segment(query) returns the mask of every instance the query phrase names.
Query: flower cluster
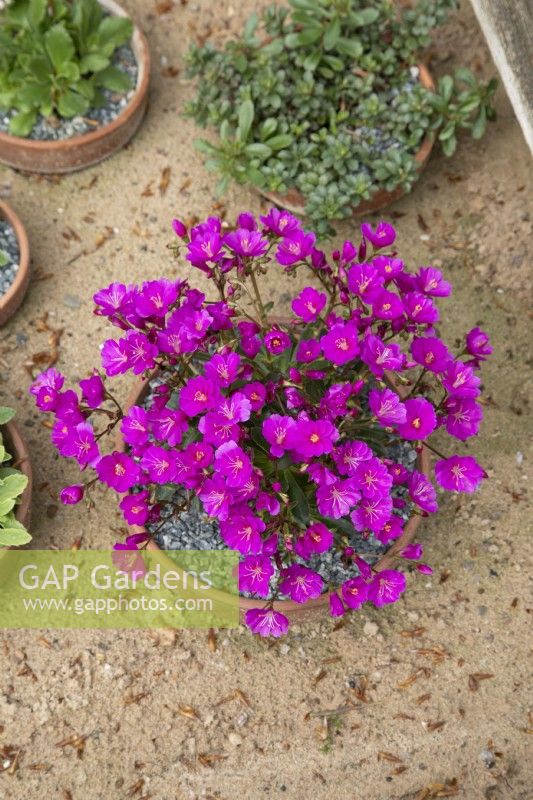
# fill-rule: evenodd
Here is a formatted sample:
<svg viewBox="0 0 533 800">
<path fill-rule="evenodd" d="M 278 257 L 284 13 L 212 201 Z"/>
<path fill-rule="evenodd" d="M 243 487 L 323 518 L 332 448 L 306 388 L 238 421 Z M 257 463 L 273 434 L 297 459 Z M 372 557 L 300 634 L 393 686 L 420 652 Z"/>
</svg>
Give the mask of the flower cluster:
<svg viewBox="0 0 533 800">
<path fill-rule="evenodd" d="M 40 409 L 55 415 L 51 439 L 62 456 L 76 459 L 82 471 L 94 470 L 91 480 L 63 489 L 61 501 L 75 504 L 98 482 L 117 491 L 124 520 L 154 533 L 162 522 L 198 502 L 207 516 L 217 521 L 224 544 L 240 553 L 239 589 L 261 601 L 245 615 L 248 626 L 259 635 L 282 635 L 289 623 L 274 604 L 282 596 L 303 604 L 329 590 L 331 615 L 338 616 L 367 602 L 379 606 L 396 601 L 407 586 L 404 574 L 396 569 L 381 569 L 351 547 L 350 531 L 387 547 L 402 536 L 406 512 L 424 515 L 437 511 L 436 490 L 420 463 L 407 465 L 389 455 L 398 443 L 419 453 L 426 447 L 438 454 L 434 478 L 443 489 L 472 493 L 486 474 L 471 455 L 442 456 L 427 440 L 437 428 L 462 442 L 477 433 L 482 417 L 478 369 L 491 351 L 487 335 L 477 328 L 467 333 L 461 351 L 454 355 L 437 334 L 439 311 L 435 301 L 450 295 L 451 287 L 438 270 L 427 265 L 411 273 L 394 248 L 396 234 L 391 224 L 363 225 L 360 243 L 348 241 L 329 257 L 315 247 L 315 240 L 290 213 L 272 209 L 263 217 L 241 213 L 233 229 L 212 217 L 190 230 L 174 219 L 175 251 L 210 278 L 218 296 L 210 299 L 184 281 L 152 280 L 135 287 L 114 283 L 95 294 L 96 311 L 121 332 L 101 346 L 101 368 L 79 383 L 79 392 L 64 388 L 65 377 L 52 368 L 37 378 L 30 389 Z M 293 316 L 284 323 L 271 320 L 259 290 L 259 275 L 276 269 L 290 275 L 307 268 L 314 279 L 292 301 Z M 124 372 L 151 377 L 158 370 L 147 400 L 123 410 L 108 387 L 108 379 Z M 351 576 L 335 588 L 320 567 L 320 559 L 332 552 L 338 553 Z M 395 557 L 415 561 L 419 573 L 430 574 L 431 568 L 421 562 L 422 546 L 405 542 Z M 125 448 L 103 454 L 99 443 L 119 425 Z M 129 537 L 123 548 L 144 547 L 150 533 Z"/>
</svg>

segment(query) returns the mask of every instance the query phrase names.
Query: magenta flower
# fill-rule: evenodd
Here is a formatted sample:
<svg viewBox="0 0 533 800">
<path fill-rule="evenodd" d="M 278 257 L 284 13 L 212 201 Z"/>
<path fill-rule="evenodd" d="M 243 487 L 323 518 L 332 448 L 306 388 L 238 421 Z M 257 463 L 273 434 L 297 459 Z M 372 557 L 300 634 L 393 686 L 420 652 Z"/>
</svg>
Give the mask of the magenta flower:
<svg viewBox="0 0 533 800">
<path fill-rule="evenodd" d="M 63 504 L 67 505 L 71 505 L 79 503 L 82 499 L 84 495 L 84 486 L 82 485 L 76 484 L 63 488 L 60 493 L 60 499 Z"/>
<path fill-rule="evenodd" d="M 103 456 L 96 465 L 96 472 L 101 482 L 109 486 L 119 493 L 125 493 L 141 480 L 141 468 L 127 455 L 116 451 L 111 454 Z"/>
<path fill-rule="evenodd" d="M 295 543 L 295 552 L 301 557 L 308 560 L 312 555 L 325 552 L 332 546 L 334 539 L 333 533 L 322 523 L 316 522 L 309 526 L 303 534 L 298 537 Z"/>
<path fill-rule="evenodd" d="M 204 440 L 218 447 L 228 441 L 238 441 L 240 436 L 240 431 L 238 425 L 229 421 L 225 418 L 216 412 L 210 411 L 198 421 L 198 430 L 203 434 Z"/>
<path fill-rule="evenodd" d="M 345 581 L 342 585 L 341 588 L 342 597 L 347 607 L 353 610 L 358 609 L 368 600 L 368 583 L 361 577 L 356 577 Z"/>
<path fill-rule="evenodd" d="M 229 548 L 239 551 L 242 554 L 259 554 L 262 550 L 262 541 L 261 534 L 265 529 L 265 524 L 260 518 L 253 515 L 247 507 L 243 507 L 241 512 L 234 510 L 229 519 L 220 521 L 220 532 L 223 539 Z"/>
<path fill-rule="evenodd" d="M 300 604 L 305 603 L 311 599 L 315 599 L 321 595 L 324 586 L 324 582 L 321 576 L 314 571 L 306 567 L 299 565 L 292 565 L 282 571 L 283 580 L 279 584 L 280 591 L 289 596 L 291 600 Z"/>
<path fill-rule="evenodd" d="M 335 365 L 342 365 L 354 359 L 360 353 L 360 348 L 358 340 L 357 329 L 352 323 L 338 323 L 331 328 L 329 332 L 320 338 L 320 343 L 324 356 Z"/>
<path fill-rule="evenodd" d="M 108 287 L 97 292 L 93 297 L 94 303 L 98 307 L 97 314 L 113 318 L 119 315 L 125 316 L 127 314 L 134 296 L 134 287 L 127 287 L 123 284 L 117 283 L 111 283 Z"/>
<path fill-rule="evenodd" d="M 219 402 L 220 396 L 219 388 L 210 380 L 202 376 L 197 376 L 190 379 L 180 391 L 179 402 L 180 409 L 189 417 L 193 417 L 204 412 L 215 408 Z"/>
<path fill-rule="evenodd" d="M 372 313 L 377 319 L 388 320 L 392 320 L 402 316 L 404 309 L 403 304 L 398 295 L 385 289 L 381 289 L 374 294 L 372 298 Z"/>
<path fill-rule="evenodd" d="M 193 442 L 188 445 L 182 453 L 186 463 L 190 465 L 192 468 L 201 470 L 206 468 L 213 462 L 213 448 L 208 444 L 204 442 Z"/>
<path fill-rule="evenodd" d="M 327 295 L 311 287 L 306 287 L 292 302 L 291 307 L 295 314 L 301 318 L 304 322 L 309 323 L 316 321 L 325 305 L 327 301 Z"/>
<path fill-rule="evenodd" d="M 76 424 L 73 428 L 67 426 L 63 438 L 53 441 L 57 444 L 60 454 L 66 457 L 74 457 L 77 461 L 81 468 L 89 465 L 93 466 L 98 460 L 100 455 L 92 426 L 86 422 Z"/>
<path fill-rule="evenodd" d="M 318 485 L 330 485 L 334 483 L 338 480 L 337 476 L 323 464 L 318 461 L 312 463 L 308 466 L 307 473 L 313 482 Z"/>
<path fill-rule="evenodd" d="M 257 413 L 262 409 L 266 401 L 266 389 L 264 385 L 258 382 L 251 382 L 242 387 L 242 393 L 247 397 L 250 402 L 251 410 Z"/>
<path fill-rule="evenodd" d="M 174 232 L 179 238 L 185 238 L 187 235 L 187 228 L 185 224 L 180 220 L 175 217 L 172 221 L 171 225 Z"/>
<path fill-rule="evenodd" d="M 335 426 L 328 420 L 323 419 L 315 420 L 302 420 L 297 421 L 295 426 L 291 432 L 291 448 L 301 457 L 305 459 L 319 456 L 332 451 L 334 443 L 339 437 L 339 433 Z"/>
<path fill-rule="evenodd" d="M 406 412 L 406 421 L 398 426 L 398 432 L 402 438 L 410 440 L 424 440 L 433 432 L 437 424 L 436 414 L 433 406 L 427 399 L 420 397 L 406 399 L 404 404 Z"/>
<path fill-rule="evenodd" d="M 216 472 L 225 477 L 227 486 L 237 488 L 243 486 L 251 475 L 252 469 L 252 465 L 250 459 L 238 445 L 234 442 L 227 442 L 218 447 L 215 453 L 215 460 L 214 464 Z"/>
<path fill-rule="evenodd" d="M 124 417 L 121 422 L 120 429 L 126 443 L 133 446 L 145 444 L 148 440 L 149 434 L 149 428 L 148 415 L 144 408 L 137 406 L 132 406 Z"/>
<path fill-rule="evenodd" d="M 65 379 L 61 373 L 53 368 L 50 368 L 39 375 L 33 382 L 29 390 L 32 395 L 36 397 L 42 388 L 46 388 L 58 392 L 62 389 Z"/>
<path fill-rule="evenodd" d="M 230 397 L 226 397 L 220 400 L 215 412 L 219 418 L 227 424 L 235 425 L 241 422 L 245 422 L 250 418 L 251 410 L 251 403 L 247 396 L 241 392 L 237 392 Z"/>
<path fill-rule="evenodd" d="M 416 292 L 410 292 L 403 295 L 403 302 L 406 312 L 410 319 L 419 324 L 433 324 L 439 320 L 439 311 L 430 299 L 422 293 Z"/>
<path fill-rule="evenodd" d="M 335 519 L 338 519 L 349 514 L 351 508 L 357 503 L 361 496 L 357 482 L 353 479 L 349 479 L 342 481 L 337 481 L 332 484 L 321 486 L 317 489 L 316 497 L 317 505 L 321 515 Z"/>
<path fill-rule="evenodd" d="M 208 265 L 214 265 L 223 258 L 222 239 L 219 232 L 215 230 L 206 230 L 194 235 L 193 239 L 188 245 L 186 259 L 194 266 L 209 274 L 211 270 Z"/>
<path fill-rule="evenodd" d="M 423 546 L 418 543 L 412 543 L 400 549 L 399 555 L 403 558 L 409 560 L 418 560 L 422 557 L 423 553 Z"/>
<path fill-rule="evenodd" d="M 283 614 L 270 608 L 264 609 L 257 608 L 246 611 L 245 618 L 245 623 L 252 632 L 263 637 L 273 636 L 274 638 L 278 638 L 286 634 L 289 626 L 289 621 Z"/>
<path fill-rule="evenodd" d="M 122 500 L 119 505 L 122 511 L 124 518 L 129 525 L 134 525 L 143 526 L 148 520 L 150 516 L 149 497 L 149 493 L 147 489 L 135 494 L 127 494 Z"/>
<path fill-rule="evenodd" d="M 399 598 L 406 588 L 406 581 L 405 576 L 401 572 L 394 570 L 384 570 L 376 575 L 368 587 L 368 599 L 377 607 L 396 602 Z"/>
<path fill-rule="evenodd" d="M 249 555 L 242 560 L 239 564 L 239 571 L 238 575 L 239 589 L 242 592 L 247 592 L 264 598 L 268 597 L 270 580 L 275 571 L 270 558 L 264 555 Z"/>
<path fill-rule="evenodd" d="M 468 353 L 476 359 L 481 361 L 486 359 L 494 350 L 490 344 L 488 334 L 476 327 L 471 330 L 466 336 L 466 348 Z"/>
<path fill-rule="evenodd" d="M 431 575 L 433 574 L 433 570 L 429 565 L 425 564 L 417 564 L 416 566 L 416 570 L 422 574 L 427 575 Z"/>
<path fill-rule="evenodd" d="M 435 465 L 435 476 L 439 484 L 445 489 L 449 491 L 472 493 L 477 489 L 482 479 L 487 477 L 486 473 L 473 457 L 455 455 L 449 458 L 437 461 Z"/>
<path fill-rule="evenodd" d="M 409 477 L 409 472 L 405 466 L 401 464 L 397 463 L 389 464 L 389 471 L 392 476 L 394 485 L 398 485 L 406 483 Z"/>
<path fill-rule="evenodd" d="M 387 282 L 391 280 L 404 271 L 404 262 L 400 259 L 383 255 L 379 255 L 372 259 L 372 264 L 377 268 L 379 273 L 384 279 Z"/>
<path fill-rule="evenodd" d="M 105 388 L 102 379 L 97 373 L 88 378 L 81 380 L 79 383 L 82 393 L 83 399 L 90 409 L 97 409 L 103 402 L 105 395 Z"/>
<path fill-rule="evenodd" d="M 431 267 L 420 267 L 415 279 L 416 288 L 421 292 L 427 295 L 441 297 L 445 297 L 450 295 L 452 290 L 451 284 L 444 280 L 440 271 Z"/>
<path fill-rule="evenodd" d="M 133 331 L 129 331 L 123 341 L 125 346 L 128 358 L 128 368 L 132 370 L 135 375 L 140 374 L 155 367 L 155 359 L 159 353 L 158 348 L 153 344 L 149 340 L 146 335 Z"/>
<path fill-rule="evenodd" d="M 369 446 L 363 442 L 355 440 L 356 441 L 349 441 L 334 450 L 333 457 L 339 473 L 342 475 L 354 476 L 359 465 L 363 462 L 372 458 L 373 452 Z"/>
<path fill-rule="evenodd" d="M 369 367 L 376 377 L 382 378 L 385 370 L 398 370 L 402 368 L 404 362 L 404 358 L 398 345 L 394 343 L 386 343 L 379 337 L 373 334 L 368 334 L 363 338 L 362 343 L 361 358 Z"/>
<path fill-rule="evenodd" d="M 401 518 L 393 515 L 388 519 L 380 530 L 374 532 L 375 537 L 383 544 L 385 545 L 401 536 L 403 532 L 403 522 Z"/>
<path fill-rule="evenodd" d="M 101 352 L 101 362 L 106 375 L 111 376 L 122 374 L 128 371 L 129 367 L 129 353 L 126 341 L 125 339 L 115 340 L 110 339 L 104 342 Z"/>
<path fill-rule="evenodd" d="M 261 235 L 258 231 L 245 228 L 240 228 L 225 235 L 223 241 L 225 245 L 229 248 L 237 255 L 243 257 L 260 257 L 264 255 L 268 249 L 269 245 L 269 241 Z"/>
<path fill-rule="evenodd" d="M 457 397 L 452 396 L 447 398 L 443 407 L 446 412 L 445 423 L 447 432 L 456 438 L 463 441 L 473 435 L 477 435 L 483 416 L 483 409 L 474 399 Z"/>
<path fill-rule="evenodd" d="M 141 290 L 135 299 L 135 310 L 140 317 L 145 318 L 153 317 L 158 318 L 165 317 L 171 307 L 177 300 L 179 289 L 179 283 L 170 281 L 165 279 L 160 279 L 143 283 Z"/>
<path fill-rule="evenodd" d="M 369 223 L 361 223 L 361 232 L 364 238 L 370 242 L 377 249 L 384 248 L 394 243 L 396 237 L 396 233 L 393 226 L 381 220 L 377 225 L 374 231 Z"/>
<path fill-rule="evenodd" d="M 184 434 L 188 427 L 187 417 L 180 411 L 165 407 L 161 409 L 154 409 L 149 412 L 148 417 L 150 428 L 154 438 L 167 444 L 172 447 L 180 444 Z"/>
<path fill-rule="evenodd" d="M 377 268 L 372 264 L 355 264 L 348 272 L 348 276 L 347 281 L 349 290 L 360 298 L 365 303 L 371 303 L 373 298 L 381 289 L 383 285 L 383 278 Z"/>
<path fill-rule="evenodd" d="M 480 378 L 474 372 L 473 368 L 469 365 L 459 361 L 455 361 L 448 366 L 442 382 L 444 387 L 450 395 L 465 398 L 474 398 L 478 396 L 480 392 L 479 388 Z"/>
<path fill-rule="evenodd" d="M 175 452 L 156 445 L 150 445 L 144 450 L 140 465 L 143 470 L 147 473 L 151 481 L 160 484 L 171 483 L 175 481 L 177 475 L 176 468 L 176 457 Z"/>
<path fill-rule="evenodd" d="M 316 340 L 300 340 L 296 352 L 296 360 L 301 363 L 309 363 L 319 358 L 321 354 L 321 348 L 320 343 Z"/>
<path fill-rule="evenodd" d="M 436 337 L 419 337 L 413 339 L 411 346 L 411 352 L 415 361 L 426 369 L 437 374 L 444 372 L 452 358 L 448 349 L 440 339 Z"/>
<path fill-rule="evenodd" d="M 310 255 L 314 247 L 316 238 L 314 233 L 305 233 L 299 229 L 293 229 L 280 243 L 276 252 L 276 258 L 279 264 L 285 267 L 289 267 L 306 258 Z"/>
<path fill-rule="evenodd" d="M 292 434 L 296 425 L 295 420 L 291 417 L 274 414 L 264 420 L 262 427 L 262 434 L 270 446 L 270 454 L 280 459 L 287 450 L 292 447 Z"/>
<path fill-rule="evenodd" d="M 227 520 L 230 510 L 230 506 L 233 499 L 229 489 L 228 489 L 224 478 L 215 474 L 213 478 L 205 480 L 198 496 L 202 502 L 205 511 L 208 516 L 216 518 L 221 521 Z M 186 469 L 190 470 L 187 464 Z"/>
<path fill-rule="evenodd" d="M 287 211 L 274 208 L 270 208 L 268 214 L 259 218 L 267 230 L 279 236 L 287 236 L 300 229 L 301 225 L 299 220 Z"/>
<path fill-rule="evenodd" d="M 374 457 L 360 464 L 356 470 L 354 479 L 363 496 L 367 498 L 379 498 L 388 494 L 392 486 L 392 477 L 384 464 L 377 458 Z"/>
<path fill-rule="evenodd" d="M 393 391 L 388 389 L 378 390 L 374 389 L 369 392 L 369 396 L 368 400 L 371 411 L 383 426 L 392 426 L 406 422 L 406 410 L 398 395 Z"/>
<path fill-rule="evenodd" d="M 291 345 L 291 339 L 287 333 L 279 329 L 275 328 L 267 333 L 264 338 L 264 343 L 267 350 L 274 355 L 279 355 L 289 348 Z"/>
<path fill-rule="evenodd" d="M 433 513 L 437 511 L 438 507 L 435 490 L 432 484 L 423 474 L 415 469 L 412 473 L 408 483 L 408 489 L 411 500 L 421 509 L 429 513 Z"/>
<path fill-rule="evenodd" d="M 374 532 L 380 531 L 390 517 L 392 510 L 392 501 L 390 495 L 373 498 L 363 498 L 356 509 L 351 513 L 350 517 L 357 530 L 362 531 L 369 529 Z"/>
<path fill-rule="evenodd" d="M 339 617 L 344 615 L 345 611 L 344 605 L 337 592 L 331 592 L 329 597 L 330 615 L 333 617 Z"/>
<path fill-rule="evenodd" d="M 236 379 L 240 369 L 241 359 L 237 353 L 231 352 L 224 354 L 216 354 L 206 363 L 204 368 L 205 376 L 214 383 L 224 387 L 229 387 Z"/>
</svg>

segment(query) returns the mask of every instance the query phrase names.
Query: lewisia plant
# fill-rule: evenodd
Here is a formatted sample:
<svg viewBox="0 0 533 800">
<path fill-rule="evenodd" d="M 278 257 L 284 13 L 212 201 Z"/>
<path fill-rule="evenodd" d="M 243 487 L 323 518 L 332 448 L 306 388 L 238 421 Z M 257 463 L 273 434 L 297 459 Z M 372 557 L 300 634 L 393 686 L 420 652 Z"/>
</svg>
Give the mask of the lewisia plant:
<svg viewBox="0 0 533 800">
<path fill-rule="evenodd" d="M 274 605 L 281 597 L 302 604 L 329 591 L 331 615 L 340 616 L 368 601 L 378 607 L 397 601 L 406 588 L 406 577 L 400 569 L 379 570 L 352 547 L 353 541 L 375 540 L 384 547 L 400 537 L 408 514 L 426 515 L 437 511 L 436 489 L 413 461 L 409 467 L 389 455 L 403 448 L 419 453 L 426 446 L 438 456 L 433 469 L 437 485 L 452 492 L 473 492 L 486 475 L 472 455 L 444 456 L 426 441 L 437 428 L 461 443 L 478 432 L 482 414 L 478 368 L 491 351 L 487 335 L 476 327 L 467 334 L 458 354 L 451 352 L 435 331 L 440 316 L 435 300 L 450 295 L 451 287 L 438 270 L 428 266 L 410 273 L 395 249 L 396 230 L 385 222 L 361 225 L 361 242 L 347 242 L 330 256 L 315 247 L 315 236 L 288 212 L 272 209 L 264 216 L 241 213 L 233 229 L 212 217 L 189 230 L 178 219 L 172 222 L 177 238 L 173 250 L 210 279 L 216 296 L 210 299 L 185 281 L 153 280 L 136 287 L 115 283 L 95 294 L 96 312 L 121 332 L 101 346 L 101 367 L 79 383 L 79 392 L 64 388 L 65 377 L 52 368 L 38 377 L 30 388 L 39 409 L 55 414 L 51 437 L 61 456 L 76 459 L 83 473 L 95 472 L 88 481 L 62 489 L 62 502 L 75 505 L 99 482 L 118 492 L 125 522 L 146 529 L 114 547 L 125 549 L 143 548 L 161 525 L 195 504 L 217 522 L 224 545 L 240 552 L 239 589 L 258 603 L 244 617 L 250 630 L 262 636 L 281 636 L 290 622 Z M 292 316 L 282 323 L 268 318 L 273 305 L 262 300 L 257 277 L 279 271 L 290 274 L 309 270 L 311 281 L 292 301 Z M 151 378 L 158 372 L 146 402 L 123 410 L 108 386 L 110 377 L 125 373 Z M 335 552 L 350 575 L 339 587 L 331 586 L 321 561 Z M 423 546 L 412 542 L 398 551 L 393 567 L 409 559 L 423 575 L 433 570 L 421 561 Z M 127 450 L 102 453 L 101 442 L 119 427 Z"/>
</svg>

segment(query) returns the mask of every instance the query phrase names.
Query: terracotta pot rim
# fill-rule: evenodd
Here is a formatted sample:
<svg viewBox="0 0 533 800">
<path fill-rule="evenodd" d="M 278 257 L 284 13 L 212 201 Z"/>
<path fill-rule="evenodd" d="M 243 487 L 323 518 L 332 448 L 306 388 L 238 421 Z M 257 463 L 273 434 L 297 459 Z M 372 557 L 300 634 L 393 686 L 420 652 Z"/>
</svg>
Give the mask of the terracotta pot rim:
<svg viewBox="0 0 533 800">
<path fill-rule="evenodd" d="M 352 208 L 352 216 L 357 217 L 367 213 L 374 213 L 387 206 L 404 196 L 408 192 L 399 186 L 392 190 L 378 189 L 366 200 L 362 200 L 358 205 Z M 291 187 L 286 194 L 266 191 L 254 186 L 256 192 L 266 199 L 294 214 L 305 217 L 305 199 L 297 189 Z M 429 132 L 425 135 L 419 148 L 414 157 L 418 165 L 418 172 L 424 167 L 431 153 L 435 138 L 433 133 Z M 424 63 L 420 63 L 416 65 L 419 70 L 419 80 L 423 87 L 432 91 L 436 90 L 432 75 Z"/>
<path fill-rule="evenodd" d="M 133 32 L 130 43 L 136 59 L 138 68 L 137 81 L 132 98 L 116 118 L 107 124 L 94 130 L 62 140 L 34 140 L 23 137 L 17 137 L 0 131 L 0 162 L 24 171 L 40 171 L 37 166 L 33 170 L 23 166 L 16 166 L 2 155 L 2 149 L 7 146 L 11 149 L 29 152 L 36 157 L 45 153 L 68 153 L 108 138 L 125 125 L 138 113 L 141 106 L 146 103 L 150 76 L 151 62 L 148 42 L 143 32 L 130 15 L 116 0 L 97 0 L 100 4 L 113 15 L 128 17 L 133 21 Z M 57 173 L 74 171 L 90 166 L 100 159 L 90 161 L 74 166 L 56 170 Z M 50 169 L 43 172 L 54 174 Z"/>
<path fill-rule="evenodd" d="M 22 524 L 26 526 L 30 523 L 32 494 L 33 486 L 33 477 L 32 468 L 29 451 L 25 441 L 18 427 L 15 422 L 12 420 L 1 427 L 3 437 L 7 452 L 11 455 L 13 464 L 28 478 L 28 483 L 21 497 L 20 503 L 16 506 L 15 515 L 16 519 Z"/>
<path fill-rule="evenodd" d="M 15 312 L 22 302 L 28 287 L 30 276 L 30 253 L 28 237 L 24 225 L 18 216 L 8 204 L 0 200 L 0 217 L 6 220 L 14 231 L 19 247 L 19 266 L 14 281 L 6 293 L 0 296 L 0 326 L 4 324 Z"/>
<path fill-rule="evenodd" d="M 381 556 L 373 567 L 374 571 L 379 572 L 389 568 L 394 564 L 396 555 L 401 549 L 412 542 L 422 519 L 421 515 L 413 514 L 406 523 L 401 537 L 394 541 L 385 554 Z M 287 614 L 294 619 L 307 618 L 308 612 L 329 607 L 329 599 L 332 593 L 328 591 L 323 593 L 320 597 L 309 601 L 304 604 L 298 604 L 291 600 L 276 600 L 273 604 L 274 610 Z M 157 375 L 159 370 L 155 369 L 147 380 L 139 379 L 132 388 L 125 403 L 125 410 L 128 411 L 131 406 L 136 405 L 142 400 L 148 389 L 150 380 Z M 430 451 L 424 446 L 418 457 L 417 463 L 421 472 L 428 478 L 430 474 Z M 239 605 L 242 613 L 252 608 L 256 608 L 268 602 L 239 596 Z M 409 391 L 392 379 L 394 375 L 386 371 L 385 373 L 400 395 L 405 396 Z M 119 431 L 116 440 L 116 449 L 124 453 L 127 447 Z M 134 525 L 129 527 L 133 533 L 146 533 L 146 527 Z M 162 550 L 151 538 L 147 545 L 147 549 L 154 551 Z"/>
</svg>

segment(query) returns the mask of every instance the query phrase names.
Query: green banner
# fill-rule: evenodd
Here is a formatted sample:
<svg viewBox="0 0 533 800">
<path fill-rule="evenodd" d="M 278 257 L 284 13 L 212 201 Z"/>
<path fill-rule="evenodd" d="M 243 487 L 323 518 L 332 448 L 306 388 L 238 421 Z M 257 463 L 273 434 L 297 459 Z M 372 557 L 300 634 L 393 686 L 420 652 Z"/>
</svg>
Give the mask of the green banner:
<svg viewBox="0 0 533 800">
<path fill-rule="evenodd" d="M 238 553 L 226 550 L 208 551 L 50 551 L 7 550 L 0 552 L 0 628 L 184 628 L 237 627 L 239 623 L 239 603 L 237 583 Z"/>
</svg>

